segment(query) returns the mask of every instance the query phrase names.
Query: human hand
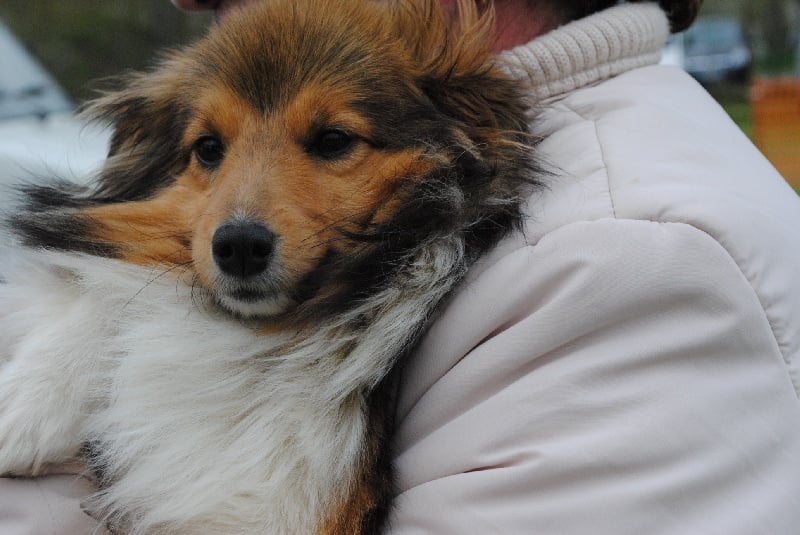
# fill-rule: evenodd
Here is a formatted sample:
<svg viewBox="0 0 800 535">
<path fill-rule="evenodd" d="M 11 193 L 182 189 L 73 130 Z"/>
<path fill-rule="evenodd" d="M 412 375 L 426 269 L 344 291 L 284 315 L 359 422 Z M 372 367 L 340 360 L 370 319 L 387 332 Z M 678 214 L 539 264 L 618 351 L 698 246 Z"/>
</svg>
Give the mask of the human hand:
<svg viewBox="0 0 800 535">
<path fill-rule="evenodd" d="M 214 10 L 216 18 L 218 19 L 223 16 L 231 7 L 248 2 L 250 0 L 171 0 L 174 5 L 183 10 L 190 11 Z"/>
</svg>

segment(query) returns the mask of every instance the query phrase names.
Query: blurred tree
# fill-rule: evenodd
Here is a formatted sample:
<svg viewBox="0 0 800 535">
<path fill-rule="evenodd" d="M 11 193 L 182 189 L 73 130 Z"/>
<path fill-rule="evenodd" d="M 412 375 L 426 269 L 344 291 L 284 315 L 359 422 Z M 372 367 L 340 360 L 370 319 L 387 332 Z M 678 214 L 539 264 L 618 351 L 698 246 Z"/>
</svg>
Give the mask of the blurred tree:
<svg viewBox="0 0 800 535">
<path fill-rule="evenodd" d="M 787 17 L 786 4 L 785 0 L 766 0 L 763 8 L 762 21 L 762 29 L 767 50 L 768 55 L 774 57 L 779 57 L 786 54 L 790 48 L 790 30 Z"/>
<path fill-rule="evenodd" d="M 183 14 L 173 7 L 168 0 L 140 0 L 133 2 L 122 0 L 83 0 L 79 2 L 64 2 L 60 0 L 1 0 L 0 5 L 0 16 L 17 36 L 45 65 L 64 86 L 67 91 L 79 101 L 92 95 L 91 84 L 94 80 L 116 74 L 129 69 L 141 69 L 152 63 L 157 50 L 188 41 L 202 32 L 208 23 L 208 17 Z"/>
<path fill-rule="evenodd" d="M 716 14 L 720 14 L 736 16 L 741 12 L 742 8 L 748 5 L 753 6 L 763 3 L 763 0 L 704 0 L 701 10 L 701 15 Z"/>
</svg>

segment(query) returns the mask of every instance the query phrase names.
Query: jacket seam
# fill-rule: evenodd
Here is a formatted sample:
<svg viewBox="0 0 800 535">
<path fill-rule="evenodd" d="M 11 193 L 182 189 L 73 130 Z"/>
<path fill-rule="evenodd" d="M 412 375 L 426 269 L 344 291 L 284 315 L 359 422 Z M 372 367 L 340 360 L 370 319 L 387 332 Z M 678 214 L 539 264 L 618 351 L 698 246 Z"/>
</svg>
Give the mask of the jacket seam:
<svg viewBox="0 0 800 535">
<path fill-rule="evenodd" d="M 45 506 L 47 510 L 47 515 L 49 519 L 49 525 L 54 535 L 56 534 L 55 526 L 58 525 L 49 500 L 42 487 L 40 479 L 36 479 L 35 482 L 37 491 L 42 499 Z"/>
<path fill-rule="evenodd" d="M 800 371 L 796 371 L 792 365 L 794 361 L 793 354 L 789 354 L 789 347 L 781 344 L 776 332 L 776 328 L 768 311 L 770 305 L 759 292 L 753 280 L 748 276 L 735 256 L 723 243 L 706 230 L 686 221 L 665 221 L 657 219 L 639 218 L 620 218 L 617 211 L 612 190 L 612 180 L 602 143 L 596 118 L 590 117 L 572 107 L 562 100 L 549 104 L 553 108 L 572 115 L 585 122 L 591 122 L 594 129 L 595 137 L 600 154 L 606 181 L 607 190 L 613 219 L 620 221 L 646 221 L 658 223 L 672 223 L 685 225 L 701 232 L 707 236 L 720 246 L 735 265 L 738 271 L 747 282 L 756 298 L 768 324 L 778 351 L 784 363 L 788 375 L 796 395 L 800 400 Z M 557 229 L 551 229 L 547 234 L 538 237 L 537 242 L 543 238 Z M 568 223 L 557 228 L 563 228 L 572 223 Z M 584 220 L 588 223 L 593 220 Z"/>
<path fill-rule="evenodd" d="M 800 377 L 796 377 L 792 372 L 793 368 L 789 354 L 784 353 L 769 314 L 764 300 L 757 290 L 753 282 L 746 274 L 730 250 L 711 234 L 702 228 L 685 221 L 667 221 L 655 219 L 637 218 L 619 218 L 615 216 L 612 220 L 622 222 L 637 222 L 652 223 L 664 225 L 677 225 L 686 227 L 701 233 L 722 249 L 740 274 L 757 301 L 762 314 L 768 326 L 777 352 L 780 356 L 785 368 L 786 375 L 797 399 L 800 400 Z M 593 220 L 580 220 L 570 222 L 553 229 L 542 235 L 533 243 L 526 243 L 525 247 L 535 247 L 544 238 L 558 231 L 575 224 L 588 223 L 611 220 L 612 218 L 601 218 Z M 507 254 L 513 254 L 512 250 Z"/>
<path fill-rule="evenodd" d="M 756 288 L 752 281 L 743 270 L 741 265 L 731 251 L 710 233 L 703 229 L 690 223 L 678 221 L 670 222 L 654 221 L 660 223 L 665 223 L 681 225 L 691 228 L 705 235 L 721 248 L 731 260 L 742 277 L 746 282 L 759 304 L 760 309 L 766 322 L 769 327 L 775 347 L 783 362 L 786 368 L 786 373 L 794 391 L 796 397 L 800 400 L 800 384 L 792 373 L 792 364 L 790 360 L 790 355 L 784 352 L 772 321 L 767 310 L 768 306 Z"/>
<path fill-rule="evenodd" d="M 605 176 L 610 209 L 611 214 L 613 218 L 617 219 L 617 213 L 612 190 L 611 180 L 608 163 L 598 127 L 598 121 L 583 114 L 571 107 L 562 100 L 552 104 L 552 108 L 557 108 L 570 113 L 574 115 L 583 121 L 591 123 L 594 130 L 595 139 L 600 154 L 600 158 Z"/>
<path fill-rule="evenodd" d="M 605 152 L 596 120 L 591 120 L 594 131 L 597 144 L 599 150 L 605 176 L 606 180 L 607 190 L 610 208 L 612 217 L 616 219 L 617 218 L 617 214 L 612 190 L 610 174 Z"/>
</svg>

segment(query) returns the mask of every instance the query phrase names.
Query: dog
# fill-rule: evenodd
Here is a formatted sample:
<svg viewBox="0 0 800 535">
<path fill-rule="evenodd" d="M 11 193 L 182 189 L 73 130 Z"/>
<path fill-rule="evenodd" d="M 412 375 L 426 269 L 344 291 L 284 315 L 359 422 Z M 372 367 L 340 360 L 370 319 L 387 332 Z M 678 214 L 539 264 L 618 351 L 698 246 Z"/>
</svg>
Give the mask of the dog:
<svg viewBox="0 0 800 535">
<path fill-rule="evenodd" d="M 86 501 L 86 510 L 118 534 L 379 534 L 391 509 L 392 482 L 390 441 L 397 370 L 469 267 L 521 222 L 523 200 L 541 183 L 528 124 L 531 106 L 523 84 L 511 78 L 492 52 L 492 14 L 461 0 L 455 16 L 444 15 L 436 0 L 272 0 L 252 3 L 230 14 L 197 43 L 165 55 L 151 71 L 127 76 L 123 85 L 90 103 L 87 113 L 113 128 L 107 161 L 88 187 L 57 180 L 21 186 L 23 202 L 7 222 L 15 244 L 1 253 L 0 303 L 0 473 L 31 476 L 42 473 L 48 465 L 79 458 L 96 474 L 99 491 Z"/>
</svg>

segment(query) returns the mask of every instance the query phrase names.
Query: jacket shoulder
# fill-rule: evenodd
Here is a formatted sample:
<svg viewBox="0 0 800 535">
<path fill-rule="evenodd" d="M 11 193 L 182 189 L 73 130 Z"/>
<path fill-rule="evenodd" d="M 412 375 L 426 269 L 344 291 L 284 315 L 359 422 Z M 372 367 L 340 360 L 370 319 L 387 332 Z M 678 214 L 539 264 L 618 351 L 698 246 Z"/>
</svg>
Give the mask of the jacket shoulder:
<svg viewBox="0 0 800 535">
<path fill-rule="evenodd" d="M 522 533 L 533 524 L 561 533 L 653 531 L 653 518 L 665 509 L 681 519 L 687 533 L 718 529 L 729 533 L 781 532 L 800 520 L 797 497 L 792 494 L 798 458 L 790 453 L 800 445 L 800 427 L 786 424 L 797 419 L 797 398 L 767 321 L 747 281 L 724 248 L 711 237 L 689 224 L 609 219 L 569 223 L 545 235 L 538 243 L 518 248 L 490 266 L 455 296 L 408 364 L 401 391 L 396 447 L 401 494 L 394 524 L 398 533 L 414 532 L 408 526 L 424 526 L 428 532 L 467 531 L 478 524 L 499 532 Z M 765 493 L 785 498 L 758 502 L 758 510 L 750 508 L 753 496 Z M 703 485 L 726 489 L 726 508 L 714 507 L 719 494 Z M 766 413 L 753 407 L 771 407 Z"/>
<path fill-rule="evenodd" d="M 540 151 L 551 172 L 550 188 L 529 202 L 526 243 L 536 243 L 544 236 L 567 224 L 604 218 L 686 224 L 708 235 L 727 251 L 757 295 L 771 325 L 782 354 L 793 367 L 800 367 L 800 286 L 795 279 L 800 267 L 800 198 L 702 87 L 678 68 L 655 66 L 637 69 L 597 85 L 581 89 L 544 104 L 535 127 L 545 135 Z M 800 369 L 795 374 L 795 384 L 800 388 Z"/>
</svg>

